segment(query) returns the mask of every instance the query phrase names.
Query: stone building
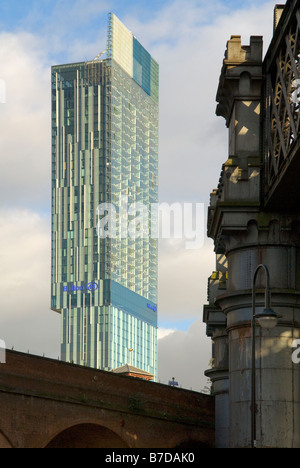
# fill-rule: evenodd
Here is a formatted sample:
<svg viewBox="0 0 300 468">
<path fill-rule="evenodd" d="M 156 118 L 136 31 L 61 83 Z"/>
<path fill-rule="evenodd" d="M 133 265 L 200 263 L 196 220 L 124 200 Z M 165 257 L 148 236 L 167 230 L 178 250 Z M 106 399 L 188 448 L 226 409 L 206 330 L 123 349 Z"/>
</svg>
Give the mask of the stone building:
<svg viewBox="0 0 300 468">
<path fill-rule="evenodd" d="M 208 236 L 214 240 L 216 259 L 216 270 L 209 279 L 208 304 L 204 306 L 204 320 L 207 325 L 207 334 L 213 341 L 214 367 L 205 373 L 212 379 L 216 408 L 216 446 L 235 448 L 253 446 L 253 417 L 256 423 L 255 442 L 257 447 L 300 447 L 300 367 L 292 361 L 293 347 L 300 334 L 300 245 L 297 161 L 299 157 L 299 103 L 295 98 L 295 82 L 299 75 L 299 60 L 300 46 L 299 37 L 300 1 L 290 0 L 285 4 L 276 6 L 274 17 L 274 37 L 263 60 L 263 37 L 252 36 L 248 46 L 241 45 L 241 36 L 234 36 L 228 41 L 217 93 L 217 114 L 225 119 L 229 137 L 229 154 L 223 165 L 218 187 L 211 195 L 208 217 Z M 272 310 L 280 317 L 277 326 L 271 330 L 262 329 L 257 323 L 254 341 L 252 332 L 254 276 L 258 270 L 255 293 L 256 313 L 261 313 L 265 305 L 266 277 L 262 268 L 258 271 L 261 264 L 269 271 Z M 253 342 L 255 346 L 255 359 L 251 359 Z M 255 406 L 252 399 L 254 390 L 256 395 Z"/>
</svg>

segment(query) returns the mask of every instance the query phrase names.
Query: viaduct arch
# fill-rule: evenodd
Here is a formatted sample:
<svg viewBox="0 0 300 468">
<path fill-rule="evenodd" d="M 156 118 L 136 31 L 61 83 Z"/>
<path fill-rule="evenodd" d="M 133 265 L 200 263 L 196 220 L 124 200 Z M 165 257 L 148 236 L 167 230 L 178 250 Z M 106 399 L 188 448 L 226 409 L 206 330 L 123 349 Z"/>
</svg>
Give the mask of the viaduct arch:
<svg viewBox="0 0 300 468">
<path fill-rule="evenodd" d="M 6 351 L 6 364 L 0 364 L 0 448 L 76 448 L 166 448 L 185 447 L 212 447 L 214 443 L 214 400 L 213 396 L 159 384 L 135 378 L 21 353 L 14 351 Z"/>
</svg>

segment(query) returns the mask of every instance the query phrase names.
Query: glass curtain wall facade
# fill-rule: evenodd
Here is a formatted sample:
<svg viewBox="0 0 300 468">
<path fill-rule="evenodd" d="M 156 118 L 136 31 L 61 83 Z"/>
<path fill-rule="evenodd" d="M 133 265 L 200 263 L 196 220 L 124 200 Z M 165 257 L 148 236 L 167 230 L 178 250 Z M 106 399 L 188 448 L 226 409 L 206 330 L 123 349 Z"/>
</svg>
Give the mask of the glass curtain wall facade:
<svg viewBox="0 0 300 468">
<path fill-rule="evenodd" d="M 106 59 L 52 67 L 52 285 L 51 308 L 61 314 L 61 351 L 63 360 L 101 369 L 110 370 L 129 362 L 129 348 L 131 364 L 156 376 L 157 370 L 157 239 L 151 237 L 151 207 L 158 202 L 158 65 L 141 45 L 116 17 L 110 13 L 107 52 Z M 98 206 L 103 203 L 113 204 L 118 214 L 121 206 L 127 208 L 141 204 L 147 208 L 148 230 L 140 230 L 138 236 L 123 235 L 120 231 L 114 236 L 103 237 L 98 235 Z"/>
</svg>

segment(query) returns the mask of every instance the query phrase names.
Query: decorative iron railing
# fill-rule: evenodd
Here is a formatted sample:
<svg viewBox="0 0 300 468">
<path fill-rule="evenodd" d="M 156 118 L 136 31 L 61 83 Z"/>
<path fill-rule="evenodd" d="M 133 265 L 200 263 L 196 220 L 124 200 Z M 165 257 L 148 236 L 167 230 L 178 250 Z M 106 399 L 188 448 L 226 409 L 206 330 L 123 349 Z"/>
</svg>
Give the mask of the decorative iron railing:
<svg viewBox="0 0 300 468">
<path fill-rule="evenodd" d="M 300 123 L 300 0 L 288 0 L 278 25 L 274 32 L 274 36 L 264 61 L 263 121 L 263 150 L 264 181 L 263 186 L 265 203 L 267 203 L 286 171 L 292 159 L 298 154 Z"/>
</svg>

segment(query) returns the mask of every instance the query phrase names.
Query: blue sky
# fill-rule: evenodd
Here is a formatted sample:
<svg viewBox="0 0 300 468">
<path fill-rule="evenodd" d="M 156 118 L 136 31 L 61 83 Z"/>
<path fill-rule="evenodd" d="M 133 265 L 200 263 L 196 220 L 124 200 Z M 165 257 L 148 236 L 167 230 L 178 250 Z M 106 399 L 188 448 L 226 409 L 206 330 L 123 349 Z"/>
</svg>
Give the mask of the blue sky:
<svg viewBox="0 0 300 468">
<path fill-rule="evenodd" d="M 43 28 L 47 20 L 53 16 L 55 11 L 60 12 L 64 14 L 78 5 L 94 4 L 95 2 L 91 1 L 57 0 L 28 0 L 25 2 L 22 0 L 2 0 L 1 5 L 1 26 L 2 30 L 16 31 L 22 29 L 30 29 L 33 25 L 37 31 Z M 147 0 L 114 0 L 110 1 L 100 0 L 97 2 L 99 9 L 112 11 L 117 15 L 122 16 L 135 13 L 145 19 L 158 14 L 160 10 L 165 8 L 173 4 L 173 0 L 153 0 L 150 2 Z M 267 3 L 259 0 L 221 0 L 218 3 L 223 5 L 228 10 L 234 10 L 256 5 Z M 92 28 L 98 25 L 105 26 L 105 18 L 97 15 L 92 23 Z M 193 2 L 187 0 L 185 4 L 185 9 L 188 9 L 190 3 L 201 5 L 207 3 L 200 0 Z M 34 17 L 35 22 L 31 22 Z M 77 21 L 80 25 L 81 20 Z M 37 22 L 42 19 L 41 23 Z"/>
<path fill-rule="evenodd" d="M 208 202 L 207 186 L 203 184 L 200 192 L 197 186 L 196 173 L 201 169 L 204 180 L 208 180 L 211 164 L 200 167 L 199 158 L 194 172 L 185 165 L 183 174 L 178 170 L 180 154 L 188 148 L 194 164 L 199 144 L 203 145 L 203 138 L 196 134 L 196 119 L 202 118 L 196 109 L 209 113 L 201 132 L 206 132 L 205 145 L 212 138 L 210 124 L 216 124 L 219 134 L 214 133 L 213 137 L 217 145 L 220 137 L 219 129 L 224 131 L 223 121 L 214 121 L 215 93 L 226 41 L 233 34 L 242 34 L 248 43 L 247 20 L 250 28 L 257 13 L 260 17 L 252 34 L 263 34 L 265 29 L 271 31 L 273 2 L 245 1 L 234 1 L 172 0 L 148 2 L 144 0 L 134 1 L 104 0 L 5 0 L 1 2 L 0 29 L 3 38 L 2 55 L 10 53 L 10 60 L 16 65 L 21 56 L 24 61 L 28 55 L 28 69 L 24 69 L 23 88 L 28 97 L 27 80 L 32 84 L 35 79 L 38 84 L 38 91 L 25 110 L 32 115 L 39 108 L 45 119 L 49 110 L 50 70 L 51 65 L 92 59 L 106 47 L 107 17 L 109 11 L 114 11 L 160 64 L 160 134 L 161 150 L 160 165 L 161 173 L 160 194 L 161 200 L 170 202 L 180 200 Z M 42 214 L 49 215 L 49 185 L 46 181 L 46 161 L 44 161 L 43 174 L 36 174 L 35 181 L 43 181 L 43 186 L 39 187 L 39 197 L 28 187 L 22 188 L 22 180 L 18 190 L 12 190 L 2 201 L 8 206 L 17 205 L 37 210 Z M 19 83 L 13 84 L 11 75 L 5 73 L 6 56 L 2 61 L 2 75 L 7 81 L 7 96 L 16 98 L 22 88 Z M 188 76 L 194 79 L 185 98 L 180 81 Z M 214 171 L 219 172 L 219 165 L 222 159 L 215 159 Z M 179 128 L 186 132 L 179 141 Z M 44 122 L 43 130 L 50 128 L 49 123 Z M 40 160 L 34 171 L 42 169 Z M 176 100 L 171 96 L 171 92 L 176 93 Z M 167 157 L 167 153 L 171 155 L 173 149 L 175 156 Z M 42 93 L 47 97 L 48 103 L 42 97 Z M 266 10 L 270 16 L 267 22 Z M 187 181 L 193 175 L 192 182 Z"/>
<path fill-rule="evenodd" d="M 74 0 L 2 0 L 1 7 L 0 30 L 8 32 L 20 33 L 26 31 L 42 38 L 48 38 L 50 42 L 56 38 L 61 41 L 60 51 L 55 46 L 53 53 L 49 53 L 49 58 L 56 59 L 67 59 L 71 43 L 80 40 L 97 42 L 101 33 L 105 41 L 107 21 L 107 12 L 112 11 L 131 28 L 131 18 L 134 25 L 136 21 L 147 26 L 151 22 L 159 20 L 159 16 L 168 10 L 173 11 L 177 8 L 182 9 L 183 17 L 187 18 L 187 12 L 191 10 L 190 22 L 192 26 L 201 26 L 214 23 L 222 13 L 228 15 L 237 9 L 246 11 L 250 8 L 256 7 L 265 3 L 258 0 L 243 1 L 231 0 L 214 0 L 210 2 L 199 0 L 176 1 L 170 0 L 154 0 L 150 2 L 143 0 Z M 158 38 L 154 35 L 150 38 L 146 37 L 143 43 L 147 46 L 161 42 L 174 41 L 173 35 L 166 36 L 162 35 Z M 175 37 L 177 31 L 174 29 Z"/>
<path fill-rule="evenodd" d="M 158 0 L 148 1 L 90 0 L 2 0 L 0 20 L 0 78 L 6 82 L 7 102 L 0 105 L 0 285 L 0 339 L 4 339 L 9 347 L 54 356 L 59 352 L 60 330 L 59 317 L 49 310 L 50 262 L 50 179 L 51 175 L 50 68 L 54 64 L 92 59 L 106 47 L 107 12 L 114 12 L 160 64 L 160 202 L 196 202 L 208 205 L 210 192 L 216 187 L 222 165 L 228 157 L 227 132 L 223 119 L 215 117 L 215 99 L 226 43 L 230 36 L 240 34 L 244 45 L 249 44 L 250 35 L 264 35 L 266 48 L 271 38 L 274 1 Z M 181 242 L 161 242 L 159 261 L 159 356 L 160 378 L 166 381 L 173 375 L 185 386 L 200 389 L 205 386 L 204 372 L 210 357 L 210 341 L 205 335 L 205 326 L 202 322 L 202 308 L 206 301 L 208 279 L 215 267 L 212 240 L 206 239 L 204 247 L 196 251 L 187 251 Z M 190 366 L 198 366 L 200 373 L 188 373 Z M 189 357 L 184 351 L 188 342 Z"/>
</svg>

